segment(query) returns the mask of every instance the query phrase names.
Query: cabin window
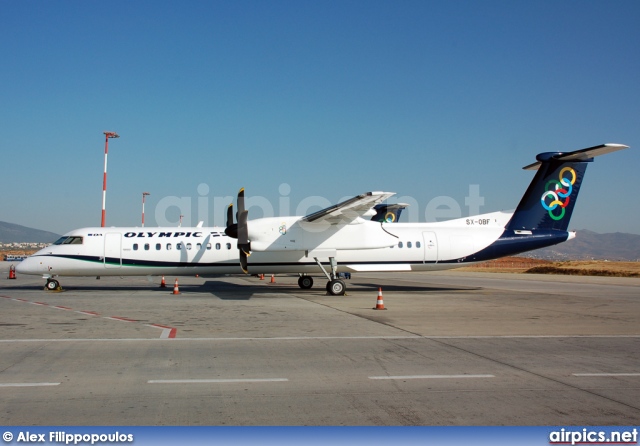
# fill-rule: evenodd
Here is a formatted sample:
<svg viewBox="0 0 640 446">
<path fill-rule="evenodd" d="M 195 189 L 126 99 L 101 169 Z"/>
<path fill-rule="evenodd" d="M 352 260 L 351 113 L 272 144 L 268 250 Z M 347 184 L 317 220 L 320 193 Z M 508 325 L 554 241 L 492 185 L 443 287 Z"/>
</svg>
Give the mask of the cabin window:
<svg viewBox="0 0 640 446">
<path fill-rule="evenodd" d="M 202 245 L 201 243 L 197 243 L 196 248 L 197 246 L 197 250 L 201 250 L 202 249 Z"/>
<path fill-rule="evenodd" d="M 167 250 L 171 250 L 172 249 L 172 245 L 171 243 L 167 243 L 166 248 Z"/>
<path fill-rule="evenodd" d="M 221 249 L 221 245 L 220 243 L 216 243 L 215 248 L 216 246 L 216 250 L 220 250 Z"/>
<path fill-rule="evenodd" d="M 410 242 L 407 242 L 407 248 L 412 248 L 412 242 L 408 241 Z"/>
<path fill-rule="evenodd" d="M 156 245 L 156 250 L 161 250 L 161 245 L 162 244 L 158 243 Z"/>
<path fill-rule="evenodd" d="M 138 250 L 138 245 L 139 244 L 135 243 L 133 245 L 133 250 L 136 251 Z"/>
<path fill-rule="evenodd" d="M 403 242 L 400 241 L 398 244 L 399 249 L 400 248 L 403 248 Z"/>
<path fill-rule="evenodd" d="M 211 250 L 212 246 L 211 243 L 207 243 L 207 247 L 206 248 L 207 250 Z"/>
<path fill-rule="evenodd" d="M 144 248 L 147 252 L 150 248 L 150 244 L 146 243 L 144 246 Z"/>
<path fill-rule="evenodd" d="M 231 248 L 231 244 L 229 243 L 227 243 L 226 246 L 229 251 Z"/>
<path fill-rule="evenodd" d="M 176 245 L 176 249 L 178 250 L 182 250 L 182 245 L 183 247 L 182 243 L 177 243 Z"/>
<path fill-rule="evenodd" d="M 420 241 L 416 241 L 416 247 L 419 248 L 421 247 L 421 245 Z"/>
</svg>

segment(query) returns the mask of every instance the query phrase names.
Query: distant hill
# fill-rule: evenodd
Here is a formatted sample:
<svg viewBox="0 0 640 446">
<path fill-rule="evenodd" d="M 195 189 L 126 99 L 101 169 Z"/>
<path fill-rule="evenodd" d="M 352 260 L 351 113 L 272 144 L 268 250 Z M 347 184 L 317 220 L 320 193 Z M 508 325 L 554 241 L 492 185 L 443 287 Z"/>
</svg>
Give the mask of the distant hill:
<svg viewBox="0 0 640 446">
<path fill-rule="evenodd" d="M 51 232 L 30 228 L 15 224 L 0 221 L 0 243 L 18 243 L 22 242 L 43 243 L 47 243 L 56 241 L 61 236 Z"/>
<path fill-rule="evenodd" d="M 640 235 L 624 233 L 609 233 L 601 234 L 587 230 L 578 230 L 576 238 L 561 244 L 523 254 L 523 256 L 537 258 L 555 260 L 593 260 L 591 259 L 603 260 L 622 261 L 620 260 L 635 261 L 640 260 Z"/>
</svg>

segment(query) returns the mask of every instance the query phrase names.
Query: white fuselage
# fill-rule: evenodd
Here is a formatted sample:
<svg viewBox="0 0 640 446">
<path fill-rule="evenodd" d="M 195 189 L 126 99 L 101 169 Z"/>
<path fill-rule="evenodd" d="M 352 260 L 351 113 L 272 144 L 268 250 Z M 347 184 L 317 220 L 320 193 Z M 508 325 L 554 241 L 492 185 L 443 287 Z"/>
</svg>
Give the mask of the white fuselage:
<svg viewBox="0 0 640 446">
<path fill-rule="evenodd" d="M 501 236 L 512 213 L 496 212 L 483 215 L 437 223 L 383 223 L 361 221 L 331 233 L 334 228 L 328 227 L 324 233 L 309 233 L 291 217 L 273 220 L 273 224 L 254 229 L 262 232 L 252 236 L 252 252 L 248 260 L 249 274 L 302 273 L 320 273 L 316 259 L 326 265 L 331 257 L 335 258 L 341 272 L 374 271 L 413 271 L 447 269 L 463 265 L 457 262 L 489 246 Z M 221 227 L 197 228 L 105 228 L 101 227 L 74 230 L 65 235 L 67 243 L 53 244 L 39 251 L 23 261 L 18 267 L 18 272 L 46 276 L 91 276 L 192 275 L 243 274 L 239 261 L 236 239 L 227 236 Z"/>
</svg>

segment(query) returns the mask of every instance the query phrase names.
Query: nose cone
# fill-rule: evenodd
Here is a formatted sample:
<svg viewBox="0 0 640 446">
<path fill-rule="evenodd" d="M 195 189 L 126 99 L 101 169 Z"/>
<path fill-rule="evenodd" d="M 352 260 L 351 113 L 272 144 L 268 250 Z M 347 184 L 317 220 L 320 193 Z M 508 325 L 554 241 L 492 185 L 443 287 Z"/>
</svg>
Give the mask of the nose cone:
<svg viewBox="0 0 640 446">
<path fill-rule="evenodd" d="M 39 274 L 39 262 L 36 258 L 32 257 L 28 257 L 20 262 L 16 267 L 16 272 L 23 274 Z"/>
</svg>

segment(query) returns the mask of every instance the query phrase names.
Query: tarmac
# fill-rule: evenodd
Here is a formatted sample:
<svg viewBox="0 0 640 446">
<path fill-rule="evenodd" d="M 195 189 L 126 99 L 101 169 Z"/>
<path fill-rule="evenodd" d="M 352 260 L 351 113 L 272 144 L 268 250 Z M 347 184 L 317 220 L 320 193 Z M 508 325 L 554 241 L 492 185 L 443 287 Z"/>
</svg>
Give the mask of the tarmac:
<svg viewBox="0 0 640 446">
<path fill-rule="evenodd" d="M 21 275 L 8 281 L 9 262 L 0 262 L 0 425 L 108 426 L 113 425 L 160 426 L 284 425 L 288 426 L 527 425 L 640 425 L 640 279 L 461 272 L 352 274 L 345 296 L 327 296 L 321 275 L 311 290 L 299 289 L 296 276 L 275 276 L 275 283 L 252 276 L 215 277 L 178 277 L 180 294 L 173 294 L 174 277 L 166 277 L 167 288 L 159 288 L 160 277 L 60 278 L 64 292 L 43 291 L 44 278 Z M 375 310 L 380 286 L 385 310 Z"/>
</svg>

